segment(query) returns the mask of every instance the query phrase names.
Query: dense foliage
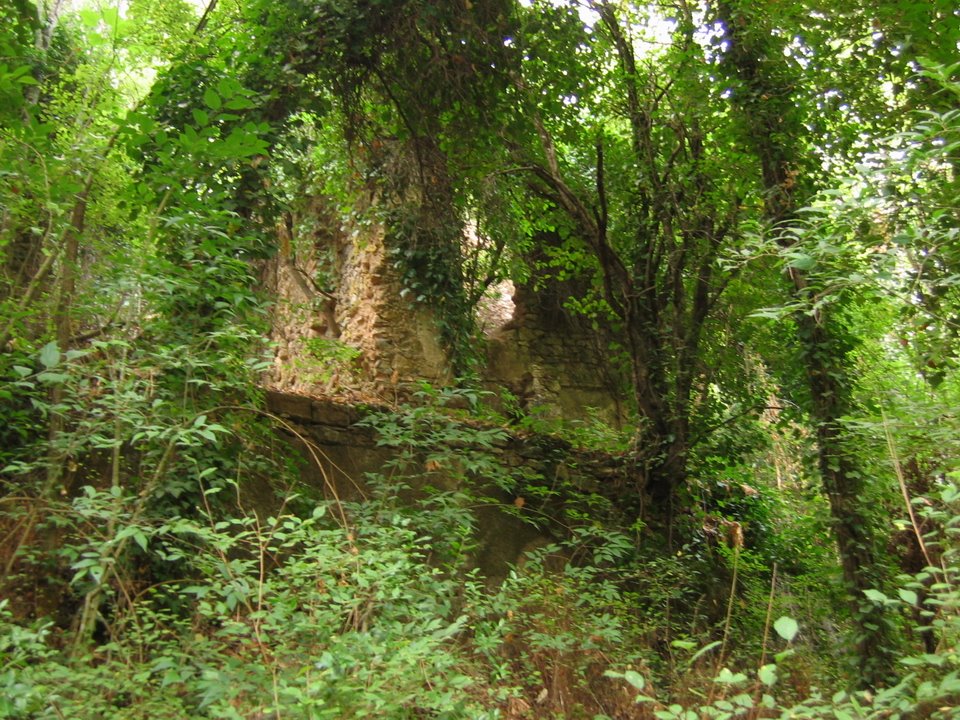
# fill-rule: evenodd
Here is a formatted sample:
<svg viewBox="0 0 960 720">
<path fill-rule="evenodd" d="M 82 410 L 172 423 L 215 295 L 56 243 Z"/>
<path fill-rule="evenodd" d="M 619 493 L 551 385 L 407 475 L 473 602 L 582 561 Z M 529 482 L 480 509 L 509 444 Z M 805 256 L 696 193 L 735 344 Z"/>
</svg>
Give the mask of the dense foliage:
<svg viewBox="0 0 960 720">
<path fill-rule="evenodd" d="M 960 336 L 960 76 L 960 12 L 946 0 L 850 2 L 839 10 L 818 0 L 643 3 L 606 0 L 251 0 L 235 3 L 135 0 L 125 3 L 7 0 L 0 13 L 0 718 L 505 718 L 960 717 L 960 493 L 957 473 Z M 338 499 L 335 486 L 306 487 L 300 477 L 316 451 L 296 427 L 264 410 L 260 381 L 273 362 L 260 273 L 296 222 L 379 228 L 410 302 L 431 309 L 460 384 L 421 391 L 362 423 L 395 458 L 363 481 L 364 498 Z M 501 279 L 576 288 L 565 304 L 603 339 L 630 409 L 626 426 L 559 423 L 478 388 L 483 346 L 475 322 L 477 302 Z M 498 511 L 548 537 L 502 578 L 485 578 L 475 564 L 483 515 Z M 615 484 L 584 489 L 570 474 L 600 455 L 623 471 Z M 535 445 L 539 466 L 508 461 L 503 451 L 519 434 Z M 332 345 L 317 352 L 349 364 L 352 349 Z"/>
</svg>

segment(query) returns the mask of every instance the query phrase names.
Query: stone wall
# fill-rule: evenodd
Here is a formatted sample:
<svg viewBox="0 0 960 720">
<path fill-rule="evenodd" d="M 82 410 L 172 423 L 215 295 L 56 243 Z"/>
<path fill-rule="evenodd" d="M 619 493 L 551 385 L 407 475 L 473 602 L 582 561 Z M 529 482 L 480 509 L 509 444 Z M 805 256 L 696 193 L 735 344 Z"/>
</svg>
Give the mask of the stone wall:
<svg viewBox="0 0 960 720">
<path fill-rule="evenodd" d="M 294 218 L 278 229 L 279 253 L 265 266 L 264 281 L 275 298 L 272 339 L 277 346 L 274 367 L 267 384 L 276 389 L 301 393 L 396 400 L 422 380 L 441 387 L 451 381 L 450 359 L 443 345 L 431 307 L 411 300 L 389 255 L 383 226 L 374 222 L 344 226 L 316 200 L 304 218 Z M 538 277 L 513 289 L 512 297 L 494 297 L 479 318 L 487 338 L 487 360 L 482 380 L 497 394 L 506 389 L 513 397 L 511 411 L 536 412 L 553 419 L 586 420 L 595 417 L 619 427 L 624 415 L 618 381 L 604 350 L 605 341 L 590 325 L 564 308 L 566 297 L 583 291 L 576 281 Z"/>
<path fill-rule="evenodd" d="M 299 393 L 395 397 L 398 388 L 422 379 L 440 385 L 450 380 L 448 357 L 439 340 L 431 309 L 406 298 L 399 275 L 390 263 L 384 243 L 384 229 L 379 225 L 342 226 L 318 205 L 312 210 L 320 219 L 311 224 L 296 220 L 278 228 L 279 252 L 263 269 L 264 284 L 274 299 L 271 339 L 276 347 L 274 366 L 266 382 L 272 388 Z"/>
<path fill-rule="evenodd" d="M 580 451 L 549 435 L 508 435 L 487 449 L 504 467 L 521 468 L 529 484 L 552 487 L 551 493 L 530 492 L 520 483 L 511 494 L 489 483 L 471 489 L 497 503 L 479 503 L 474 510 L 477 526 L 473 562 L 491 585 L 500 581 L 528 550 L 559 540 L 572 524 L 567 512 L 593 494 L 608 498 L 614 511 L 634 518 L 640 511 L 640 491 L 637 472 L 622 458 L 601 453 Z M 374 431 L 355 424 L 371 409 L 331 399 L 320 399 L 273 391 L 267 394 L 267 408 L 288 423 L 280 428 L 310 461 L 303 471 L 303 482 L 326 491 L 329 496 L 344 499 L 363 499 L 366 473 L 380 473 L 395 456 L 394 450 L 378 445 Z M 420 458 L 404 479 L 409 484 L 428 483 L 437 487 L 450 487 L 449 482 Z M 596 504 L 590 503 L 592 515 L 597 513 Z"/>
<path fill-rule="evenodd" d="M 604 335 L 567 309 L 564 303 L 568 297 L 581 291 L 574 282 L 546 278 L 533 280 L 515 287 L 513 294 L 513 316 L 505 325 L 492 328 L 488 335 L 486 380 L 490 386 L 506 388 L 515 396 L 522 412 L 534 412 L 553 419 L 589 421 L 596 418 L 613 427 L 621 428 L 626 412 L 621 396 L 622 380 L 618 379 L 614 364 L 609 360 Z"/>
<path fill-rule="evenodd" d="M 341 330 L 338 314 L 338 296 L 330 280 L 339 274 L 340 263 L 336 253 L 340 231 L 321 203 L 311 203 L 306 214 L 312 222 L 289 216 L 276 226 L 277 254 L 261 268 L 262 281 L 272 300 L 271 339 L 275 349 L 273 368 L 266 379 L 268 386 L 295 392 L 309 392 L 320 386 L 327 386 L 340 381 L 339 375 L 346 369 L 339 363 L 318 361 L 317 355 L 324 347 L 338 344 Z"/>
<path fill-rule="evenodd" d="M 389 390 L 398 385 L 422 379 L 441 384 L 450 380 L 448 355 L 440 344 L 433 314 L 428 307 L 408 299 L 398 273 L 387 256 L 382 225 L 352 232 L 339 253 L 342 259 L 338 297 L 343 330 L 341 338 L 344 343 L 361 351 L 361 366 L 364 376 L 382 390 Z"/>
</svg>

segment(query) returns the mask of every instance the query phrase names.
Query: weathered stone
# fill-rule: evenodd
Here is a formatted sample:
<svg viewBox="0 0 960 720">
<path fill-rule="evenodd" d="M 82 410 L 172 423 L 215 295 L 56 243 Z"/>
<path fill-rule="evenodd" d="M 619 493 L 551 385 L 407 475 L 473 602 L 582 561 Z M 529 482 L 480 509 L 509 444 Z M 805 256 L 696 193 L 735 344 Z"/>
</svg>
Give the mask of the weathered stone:
<svg viewBox="0 0 960 720">
<path fill-rule="evenodd" d="M 360 419 L 359 413 L 351 406 L 327 400 L 314 400 L 311 404 L 311 419 L 315 422 L 320 422 L 338 427 L 346 428 L 352 425 Z"/>
<path fill-rule="evenodd" d="M 275 297 L 272 338 L 277 354 L 266 384 L 275 389 L 308 394 L 340 396 L 360 393 L 398 400 L 421 380 L 442 387 L 453 379 L 449 354 L 441 341 L 434 307 L 412 301 L 387 251 L 384 227 L 375 223 L 341 224 L 319 199 L 307 203 L 302 218 L 294 218 L 294 233 L 278 228 L 279 253 L 264 266 L 264 281 Z M 625 414 L 617 392 L 618 379 L 597 332 L 563 307 L 567 297 L 578 289 L 573 281 L 558 281 L 544 275 L 517 287 L 505 286 L 504 292 L 485 301 L 478 318 L 488 335 L 488 356 L 483 380 L 489 389 L 512 393 L 519 414 L 535 410 L 545 418 L 586 420 L 595 417 L 617 426 Z M 304 413 L 302 408 L 287 408 L 291 416 Z M 323 278 L 324 291 L 319 288 L 317 277 Z M 326 414 L 325 408 L 316 411 L 317 416 Z"/>
<path fill-rule="evenodd" d="M 496 478 L 470 480 L 486 484 L 472 489 L 488 497 L 496 498 L 509 512 L 489 503 L 482 503 L 477 510 L 476 551 L 472 560 L 492 586 L 501 581 L 514 563 L 521 561 L 524 551 L 554 541 L 553 531 L 562 536 L 566 522 L 564 508 L 570 503 L 579 503 L 578 496 L 598 493 L 613 499 L 626 485 L 611 478 L 627 478 L 628 469 L 622 460 L 597 453 L 580 453 L 564 441 L 543 434 L 509 435 L 497 441 L 494 450 L 489 450 L 505 468 L 523 468 L 516 476 L 530 479 L 519 481 L 509 494 L 492 483 Z M 367 493 L 367 473 L 389 475 L 399 470 L 384 471 L 397 456 L 396 450 L 377 445 L 374 431 L 354 423 L 368 411 L 363 407 L 330 400 L 321 400 L 278 392 L 267 392 L 268 407 L 272 412 L 289 416 L 289 425 L 281 427 L 308 460 L 302 471 L 304 481 L 323 490 L 330 497 L 359 500 Z M 404 482 L 412 484 L 414 496 L 426 483 L 436 488 L 455 490 L 467 472 L 455 462 L 444 466 L 415 458 L 405 470 Z M 546 485 L 562 493 L 559 497 L 541 497 L 535 488 Z M 517 516 L 530 510 L 540 526 L 533 526 Z M 481 450 L 461 441 L 458 445 L 460 451 Z M 542 523 L 552 517 L 557 521 L 552 531 Z M 622 503 L 614 502 L 611 506 L 618 513 Z M 310 417 L 304 417 L 306 407 Z"/>
<path fill-rule="evenodd" d="M 313 419 L 312 402 L 308 397 L 268 390 L 266 396 L 267 407 L 273 414 L 298 420 L 305 420 L 309 421 Z"/>
</svg>

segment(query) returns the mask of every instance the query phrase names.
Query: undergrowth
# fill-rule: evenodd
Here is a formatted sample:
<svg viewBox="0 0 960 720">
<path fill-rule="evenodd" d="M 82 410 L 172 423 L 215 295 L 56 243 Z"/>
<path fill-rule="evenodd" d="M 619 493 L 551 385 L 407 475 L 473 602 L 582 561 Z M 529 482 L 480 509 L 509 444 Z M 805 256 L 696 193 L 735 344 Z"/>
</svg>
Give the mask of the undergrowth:
<svg viewBox="0 0 960 720">
<path fill-rule="evenodd" d="M 140 482 L 82 484 L 60 496 L 27 492 L 30 477 L 43 486 L 47 464 L 10 463 L 6 472 L 20 472 L 21 493 L 8 492 L 2 505 L 6 570 L 0 614 L 0 717 L 13 718 L 591 718 L 956 718 L 960 686 L 957 528 L 960 524 L 960 492 L 954 482 L 941 482 L 933 495 L 913 500 L 930 564 L 921 573 L 901 576 L 898 590 L 871 591 L 863 602 L 882 604 L 927 637 L 904 648 L 898 682 L 871 692 L 851 692 L 840 661 L 845 628 L 810 607 L 836 598 L 821 574 L 786 556 L 772 528 L 787 523 L 782 506 L 758 493 L 702 501 L 702 515 L 688 517 L 684 543 L 671 546 L 642 524 L 619 524 L 612 503 L 555 477 L 544 500 L 529 491 L 545 479 L 508 461 L 502 431 L 460 423 L 430 406 L 403 408 L 369 421 L 397 459 L 365 481 L 365 499 L 343 503 L 297 484 L 298 467 L 279 452 L 250 452 L 249 442 L 276 443 L 231 413 L 194 415 L 156 434 L 156 450 L 124 448 L 118 471 L 154 469 Z M 512 566 L 502 583 L 493 586 L 476 570 L 478 507 L 506 506 L 515 519 L 534 525 L 545 539 Z M 503 493 L 529 498 L 531 507 L 503 501 Z"/>
</svg>

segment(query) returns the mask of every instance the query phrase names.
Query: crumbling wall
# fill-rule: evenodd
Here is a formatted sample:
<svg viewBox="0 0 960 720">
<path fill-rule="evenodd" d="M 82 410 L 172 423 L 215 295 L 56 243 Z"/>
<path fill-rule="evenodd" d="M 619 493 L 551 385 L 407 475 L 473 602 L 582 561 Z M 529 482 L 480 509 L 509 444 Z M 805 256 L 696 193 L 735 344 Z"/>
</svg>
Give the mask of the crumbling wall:
<svg viewBox="0 0 960 720">
<path fill-rule="evenodd" d="M 305 217 L 292 217 L 278 227 L 278 254 L 264 266 L 263 280 L 274 301 L 271 336 L 275 349 L 274 365 L 267 378 L 267 385 L 278 390 L 310 394 L 367 395 L 394 397 L 399 387 L 422 379 L 440 385 L 450 380 L 449 358 L 440 343 L 432 309 L 407 297 L 398 271 L 392 266 L 385 246 L 383 225 L 375 223 L 344 225 L 318 201 L 311 204 Z"/>
<path fill-rule="evenodd" d="M 515 287 L 513 294 L 514 316 L 504 325 L 491 331 L 488 335 L 486 380 L 491 386 L 505 388 L 513 394 L 522 413 L 536 412 L 548 418 L 571 420 L 600 420 L 614 427 L 620 427 L 626 413 L 620 395 L 621 382 L 605 348 L 606 342 L 603 335 L 582 318 L 576 316 L 564 306 L 565 300 L 579 290 L 570 282 L 541 277 Z"/>
<path fill-rule="evenodd" d="M 383 223 L 368 221 L 344 225 L 318 201 L 311 203 L 303 217 L 293 217 L 278 229 L 279 253 L 267 266 L 265 279 L 275 298 L 272 338 L 276 348 L 275 363 L 267 384 L 277 389 L 298 393 L 374 397 L 395 400 L 422 379 L 440 387 L 452 381 L 451 358 L 442 343 L 433 307 L 413 300 L 388 250 Z M 511 297 L 496 297 L 480 310 L 479 323 L 487 335 L 487 359 L 482 379 L 496 394 L 512 396 L 503 408 L 521 413 L 536 412 L 548 418 L 571 420 L 598 419 L 617 427 L 625 416 L 618 389 L 622 386 L 605 351 L 606 341 L 592 326 L 565 308 L 566 298 L 583 294 L 582 282 L 575 279 L 558 280 L 543 273 L 514 288 Z"/>
<path fill-rule="evenodd" d="M 400 385 L 422 379 L 441 384 L 449 380 L 449 357 L 440 343 L 435 319 L 429 308 L 408 299 L 399 274 L 390 262 L 384 240 L 384 228 L 379 225 L 351 232 L 343 246 L 338 306 L 343 329 L 341 341 L 361 351 L 360 364 L 364 376 L 382 391 L 388 391 Z"/>
<path fill-rule="evenodd" d="M 529 486 L 519 483 L 511 493 L 489 482 L 466 489 L 488 499 L 472 509 L 476 522 L 473 562 L 490 584 L 499 583 L 528 550 L 559 540 L 568 531 L 571 521 L 568 513 L 581 503 L 588 503 L 596 515 L 595 496 L 607 497 L 612 511 L 631 518 L 640 514 L 641 490 L 637 470 L 626 458 L 579 450 L 554 437 L 527 433 L 520 435 L 504 435 L 501 439 L 483 446 L 482 451 L 493 456 L 503 467 L 524 469 L 519 475 Z M 376 433 L 370 427 L 356 425 L 371 409 L 331 399 L 320 399 L 272 391 L 267 393 L 267 407 L 272 413 L 285 419 L 287 426 L 281 428 L 309 461 L 302 471 L 302 481 L 336 498 L 356 500 L 364 498 L 366 473 L 384 472 L 398 452 L 378 444 Z M 413 492 L 423 491 L 423 485 L 453 489 L 442 468 L 435 468 L 424 458 L 412 458 L 413 468 L 391 468 L 388 472 L 406 474 L 403 481 L 413 487 Z M 551 493 L 542 493 L 544 485 L 553 489 Z"/>
<path fill-rule="evenodd" d="M 321 357 L 325 349 L 337 347 L 341 333 L 339 301 L 336 286 L 341 264 L 337 256 L 340 228 L 320 201 L 308 203 L 304 216 L 288 215 L 276 226 L 277 254 L 263 265 L 261 274 L 264 286 L 272 299 L 271 334 L 270 339 L 274 348 L 274 364 L 266 379 L 267 386 L 292 392 L 311 392 L 318 388 L 342 385 L 342 374 L 350 375 L 350 368 L 339 362 Z"/>
</svg>

